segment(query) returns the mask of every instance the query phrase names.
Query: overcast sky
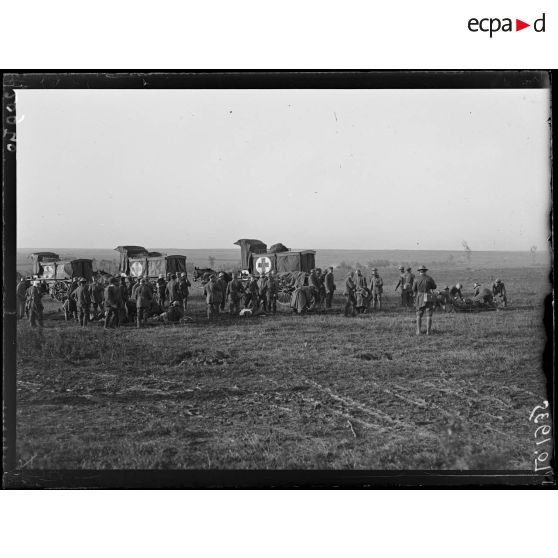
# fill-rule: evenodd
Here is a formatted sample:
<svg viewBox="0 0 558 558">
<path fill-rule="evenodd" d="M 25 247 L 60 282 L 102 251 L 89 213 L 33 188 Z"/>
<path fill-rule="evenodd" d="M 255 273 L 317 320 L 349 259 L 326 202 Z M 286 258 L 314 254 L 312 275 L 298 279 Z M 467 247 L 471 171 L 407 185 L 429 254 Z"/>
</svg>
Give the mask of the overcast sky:
<svg viewBox="0 0 558 558">
<path fill-rule="evenodd" d="M 234 248 L 233 242 L 244 237 L 301 248 L 394 249 L 459 249 L 465 239 L 473 250 L 527 250 L 532 246 L 545 247 L 550 196 L 549 129 L 549 92 L 545 90 L 21 90 L 17 92 L 17 231 L 19 247 L 110 248 L 123 244 L 170 248 Z"/>
</svg>

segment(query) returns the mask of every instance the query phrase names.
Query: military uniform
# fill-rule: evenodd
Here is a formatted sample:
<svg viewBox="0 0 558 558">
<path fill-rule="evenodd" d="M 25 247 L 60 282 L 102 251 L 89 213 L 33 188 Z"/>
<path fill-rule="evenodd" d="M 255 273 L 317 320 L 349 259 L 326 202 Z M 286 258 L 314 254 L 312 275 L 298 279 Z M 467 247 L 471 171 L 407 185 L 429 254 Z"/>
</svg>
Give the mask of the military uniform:
<svg viewBox="0 0 558 558">
<path fill-rule="evenodd" d="M 166 290 L 166 298 L 169 304 L 171 304 L 176 301 L 182 304 L 181 294 L 180 293 L 177 280 L 175 278 L 171 278 L 171 280 L 167 283 Z"/>
<path fill-rule="evenodd" d="M 166 289 L 167 283 L 163 277 L 157 278 L 156 287 L 157 299 L 160 306 L 163 311 L 165 306 L 166 294 Z"/>
<path fill-rule="evenodd" d="M 383 279 L 375 272 L 370 279 L 370 285 L 372 290 L 372 294 L 373 308 L 376 309 L 381 310 L 381 305 L 383 290 Z"/>
<path fill-rule="evenodd" d="M 395 288 L 395 292 L 400 286 L 401 290 L 401 306 L 406 307 L 408 306 L 408 296 L 407 292 L 405 288 L 406 278 L 406 274 L 404 268 L 400 267 L 400 274 L 398 282 Z"/>
<path fill-rule="evenodd" d="M 501 301 L 503 306 L 507 306 L 507 295 L 505 285 L 502 281 L 496 280 L 492 285 L 492 292 L 493 298 L 497 298 Z"/>
<path fill-rule="evenodd" d="M 271 274 L 268 279 L 267 296 L 267 306 L 268 310 L 274 314 L 276 313 L 277 309 L 278 284 L 276 277 Z"/>
<path fill-rule="evenodd" d="M 492 290 L 486 287 L 483 287 L 479 284 L 474 290 L 473 302 L 484 304 L 492 303 L 493 297 Z"/>
<path fill-rule="evenodd" d="M 369 298 L 369 292 L 366 278 L 361 274 L 357 273 L 354 280 L 356 288 L 355 290 L 356 306 L 357 310 L 362 313 L 367 309 Z"/>
<path fill-rule="evenodd" d="M 218 289 L 221 294 L 221 298 L 218 302 L 218 306 L 219 310 L 223 311 L 225 310 L 226 298 L 227 283 L 225 279 L 221 276 L 217 278 L 216 283 L 218 285 Z"/>
<path fill-rule="evenodd" d="M 78 279 L 74 279 L 70 285 L 68 289 L 67 295 L 68 299 L 68 314 L 77 321 L 79 321 L 77 310 L 77 305 L 75 299 L 72 295 L 74 291 L 78 288 L 79 284 L 77 280 Z"/>
<path fill-rule="evenodd" d="M 258 304 L 263 307 L 263 311 L 267 313 L 267 302 L 268 282 L 268 278 L 264 275 L 259 278 L 257 282 L 259 299 L 258 300 Z"/>
<path fill-rule="evenodd" d="M 222 292 L 220 287 L 215 280 L 211 280 L 204 285 L 204 294 L 206 298 L 208 320 L 213 315 L 218 313 L 222 297 Z"/>
<path fill-rule="evenodd" d="M 457 285 L 453 286 L 449 289 L 449 295 L 452 300 L 458 300 L 462 301 L 463 299 L 462 291 L 460 287 L 457 287 Z"/>
<path fill-rule="evenodd" d="M 436 302 L 436 296 L 433 292 L 437 287 L 436 282 L 429 276 L 425 274 L 427 270 L 424 266 L 418 269 L 425 272 L 413 281 L 413 292 L 415 296 L 415 302 L 417 325 L 416 335 L 421 335 L 421 323 L 423 315 L 426 314 L 427 320 L 427 328 L 426 333 L 431 334 L 432 315 Z"/>
<path fill-rule="evenodd" d="M 105 289 L 104 294 L 105 316 L 105 321 L 104 328 L 113 327 L 119 327 L 119 314 L 118 316 L 119 306 L 120 292 L 117 285 L 111 282 Z"/>
<path fill-rule="evenodd" d="M 92 306 L 94 319 L 96 319 L 102 311 L 103 299 L 103 293 L 104 289 L 102 285 L 97 281 L 90 285 L 89 290 Z"/>
<path fill-rule="evenodd" d="M 43 327 L 43 307 L 42 298 L 43 294 L 39 286 L 33 285 L 27 290 L 26 297 L 29 313 L 29 320 L 31 327 L 36 327 L 38 323 L 39 327 Z"/>
<path fill-rule="evenodd" d="M 356 285 L 351 275 L 348 275 L 345 281 L 344 296 L 346 297 L 345 312 L 344 311 L 345 316 L 348 316 L 350 311 L 353 317 L 356 313 L 356 300 L 355 295 Z"/>
<path fill-rule="evenodd" d="M 74 291 L 73 290 L 72 296 L 76 302 L 78 313 L 79 318 L 79 322 L 82 327 L 86 327 L 89 320 L 91 300 L 89 289 L 85 281 L 82 281 L 79 287 Z"/>
<path fill-rule="evenodd" d="M 326 296 L 326 309 L 331 309 L 334 292 L 336 288 L 333 271 L 329 270 L 325 276 L 324 284 Z"/>
<path fill-rule="evenodd" d="M 235 277 L 228 283 L 226 291 L 226 296 L 229 300 L 229 313 L 232 315 L 238 315 L 240 312 L 240 305 L 242 297 L 244 290 L 242 283 Z"/>
<path fill-rule="evenodd" d="M 189 288 L 191 284 L 187 277 L 181 277 L 178 284 L 178 288 L 180 295 L 182 298 L 183 311 L 186 313 L 187 309 L 189 293 Z"/>
<path fill-rule="evenodd" d="M 140 285 L 136 292 L 137 325 L 139 329 L 145 322 L 149 316 L 149 311 L 150 311 L 153 298 L 153 294 L 151 288 L 145 283 L 140 283 Z"/>
<path fill-rule="evenodd" d="M 255 311 L 259 306 L 259 294 L 258 285 L 256 279 L 252 277 L 245 291 L 244 308 L 251 308 Z"/>
<path fill-rule="evenodd" d="M 164 321 L 174 323 L 179 322 L 182 317 L 183 317 L 184 313 L 181 307 L 175 305 L 171 305 L 166 312 L 162 313 L 162 317 Z"/>
<path fill-rule="evenodd" d="M 17 285 L 16 289 L 17 311 L 17 319 L 23 319 L 25 315 L 26 297 L 28 287 L 27 283 L 23 278 Z"/>
</svg>

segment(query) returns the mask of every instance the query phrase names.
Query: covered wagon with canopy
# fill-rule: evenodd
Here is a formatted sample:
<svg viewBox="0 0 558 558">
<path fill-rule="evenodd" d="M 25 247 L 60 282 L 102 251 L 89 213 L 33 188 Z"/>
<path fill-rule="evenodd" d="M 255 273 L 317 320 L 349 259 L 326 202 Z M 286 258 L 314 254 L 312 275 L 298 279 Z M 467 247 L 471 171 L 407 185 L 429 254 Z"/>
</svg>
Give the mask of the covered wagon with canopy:
<svg viewBox="0 0 558 558">
<path fill-rule="evenodd" d="M 241 247 L 242 276 L 269 274 L 271 271 L 275 272 L 279 287 L 278 302 L 285 305 L 290 304 L 292 294 L 297 287 L 301 287 L 308 284 L 308 275 L 315 266 L 315 250 L 292 251 L 281 243 L 275 244 L 268 249 L 266 244 L 259 240 L 251 239 L 241 239 L 234 243 Z"/>
<path fill-rule="evenodd" d="M 133 277 L 157 278 L 161 274 L 166 275 L 169 273 L 178 274 L 186 271 L 186 256 L 180 255 L 165 255 L 159 252 L 149 251 L 143 247 L 139 246 L 119 246 L 115 249 L 121 253 L 119 269 L 120 272 Z"/>
<path fill-rule="evenodd" d="M 66 297 L 70 283 L 74 280 L 82 277 L 90 281 L 93 276 L 93 259 L 71 259 L 63 260 L 51 258 L 48 262 L 49 257 L 41 259 L 37 268 L 39 273 L 35 273 L 39 280 L 45 281 L 48 286 L 50 295 L 55 299 L 62 302 Z"/>
</svg>

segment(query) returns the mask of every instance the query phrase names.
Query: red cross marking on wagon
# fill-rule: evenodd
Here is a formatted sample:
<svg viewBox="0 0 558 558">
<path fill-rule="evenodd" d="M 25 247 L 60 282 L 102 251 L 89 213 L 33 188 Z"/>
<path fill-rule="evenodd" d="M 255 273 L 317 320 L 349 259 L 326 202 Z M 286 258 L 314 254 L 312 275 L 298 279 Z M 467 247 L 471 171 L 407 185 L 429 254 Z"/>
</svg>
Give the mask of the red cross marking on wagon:
<svg viewBox="0 0 558 558">
<path fill-rule="evenodd" d="M 261 273 L 268 273 L 271 269 L 271 261 L 269 258 L 265 257 L 261 257 L 256 260 L 256 269 Z"/>
</svg>

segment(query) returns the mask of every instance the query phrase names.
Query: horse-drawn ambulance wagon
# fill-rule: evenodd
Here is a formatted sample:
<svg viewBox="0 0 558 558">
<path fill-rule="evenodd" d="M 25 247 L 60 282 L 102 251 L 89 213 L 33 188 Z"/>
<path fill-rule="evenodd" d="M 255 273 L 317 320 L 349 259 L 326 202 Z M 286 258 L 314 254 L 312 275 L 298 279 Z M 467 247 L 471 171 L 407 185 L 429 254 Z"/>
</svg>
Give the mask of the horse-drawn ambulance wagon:
<svg viewBox="0 0 558 558">
<path fill-rule="evenodd" d="M 293 251 L 280 243 L 272 245 L 269 250 L 264 242 L 254 239 L 241 239 L 233 244 L 240 246 L 241 250 L 241 261 L 243 278 L 252 275 L 266 275 L 273 271 L 278 282 L 278 302 L 285 305 L 290 304 L 291 296 L 295 289 L 308 284 L 308 275 L 315 266 L 315 251 L 311 250 Z"/>
<path fill-rule="evenodd" d="M 140 246 L 118 246 L 115 250 L 120 252 L 120 257 L 119 272 L 136 278 L 140 277 L 144 277 L 148 279 L 155 279 L 162 273 L 165 277 L 169 273 L 178 274 L 186 271 L 186 256 L 178 255 L 165 255 L 161 253 L 149 251 Z"/>
<path fill-rule="evenodd" d="M 75 279 L 83 277 L 90 281 L 93 276 L 93 267 L 91 259 L 71 259 L 61 260 L 58 254 L 50 252 L 39 252 L 31 254 L 33 265 L 33 275 L 47 284 L 51 297 L 61 302 L 66 298 L 69 285 Z"/>
</svg>

